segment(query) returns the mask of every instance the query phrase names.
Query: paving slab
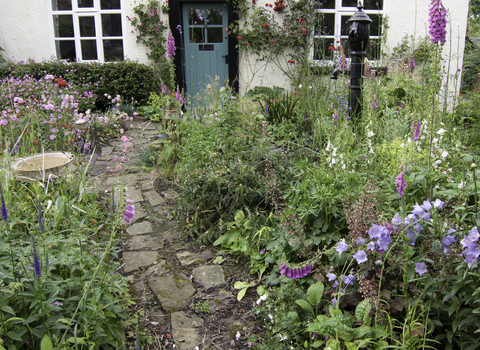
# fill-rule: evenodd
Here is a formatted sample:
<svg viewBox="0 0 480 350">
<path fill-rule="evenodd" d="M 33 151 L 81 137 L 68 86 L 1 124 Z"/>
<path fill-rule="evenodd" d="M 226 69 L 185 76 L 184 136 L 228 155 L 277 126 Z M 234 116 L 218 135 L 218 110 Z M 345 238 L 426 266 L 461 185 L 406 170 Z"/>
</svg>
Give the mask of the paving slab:
<svg viewBox="0 0 480 350">
<path fill-rule="evenodd" d="M 171 314 L 172 335 L 174 340 L 178 345 L 180 349 L 193 350 L 197 347 L 199 348 L 201 344 L 201 338 L 196 329 L 198 327 L 203 326 L 203 319 L 195 315 L 189 316 L 184 312 L 180 311 Z"/>
<path fill-rule="evenodd" d="M 124 270 L 127 274 L 131 272 L 136 270 L 141 267 L 147 267 L 153 264 L 157 261 L 157 251 L 127 251 L 123 253 L 124 266 Z"/>
<path fill-rule="evenodd" d="M 141 190 L 128 188 L 126 192 L 129 196 L 128 198 L 134 201 L 134 203 L 142 202 L 144 201 Z"/>
<path fill-rule="evenodd" d="M 226 284 L 225 279 L 224 272 L 222 267 L 217 265 L 212 266 L 201 266 L 197 268 L 192 271 L 194 281 L 200 284 L 203 288 L 207 290 L 213 288 L 222 287 Z"/>
<path fill-rule="evenodd" d="M 153 227 L 151 223 L 147 221 L 137 223 L 133 224 L 126 229 L 127 233 L 131 236 L 142 235 L 146 234 L 153 233 Z"/>
<path fill-rule="evenodd" d="M 207 249 L 206 251 L 195 253 L 189 251 L 185 251 L 179 252 L 176 255 L 182 266 L 187 266 L 195 264 L 200 264 L 205 263 L 213 257 L 211 252 Z"/>
<path fill-rule="evenodd" d="M 140 235 L 134 236 L 129 239 L 125 242 L 126 247 L 129 251 L 146 250 L 156 250 L 164 248 L 164 243 L 156 237 L 152 235 Z"/>
<path fill-rule="evenodd" d="M 144 197 L 146 198 L 152 207 L 154 207 L 165 203 L 165 201 L 155 190 L 151 190 L 144 193 Z"/>
<path fill-rule="evenodd" d="M 180 308 L 188 305 L 189 301 L 196 291 L 192 283 L 188 278 L 177 273 L 172 273 L 166 276 L 153 277 L 148 281 L 148 285 L 157 297 L 163 309 L 168 313 L 175 312 Z"/>
</svg>

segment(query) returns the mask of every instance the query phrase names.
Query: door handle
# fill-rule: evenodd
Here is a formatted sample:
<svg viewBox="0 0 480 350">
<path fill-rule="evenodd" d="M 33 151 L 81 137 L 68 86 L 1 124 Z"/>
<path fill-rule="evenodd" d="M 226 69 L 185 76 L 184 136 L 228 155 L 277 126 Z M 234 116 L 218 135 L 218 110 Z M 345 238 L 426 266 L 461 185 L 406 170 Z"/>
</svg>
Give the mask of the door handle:
<svg viewBox="0 0 480 350">
<path fill-rule="evenodd" d="M 228 54 L 227 55 L 223 55 L 221 56 L 225 58 L 225 64 L 228 64 Z"/>
</svg>

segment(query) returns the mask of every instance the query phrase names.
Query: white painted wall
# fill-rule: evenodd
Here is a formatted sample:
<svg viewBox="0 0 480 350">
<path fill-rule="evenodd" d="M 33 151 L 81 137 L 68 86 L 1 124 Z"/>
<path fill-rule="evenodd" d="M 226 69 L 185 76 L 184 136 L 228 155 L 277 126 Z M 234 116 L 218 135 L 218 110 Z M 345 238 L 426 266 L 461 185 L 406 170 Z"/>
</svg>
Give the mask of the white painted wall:
<svg viewBox="0 0 480 350">
<path fill-rule="evenodd" d="M 49 39 L 54 36 L 50 34 L 50 27 L 48 21 L 49 17 L 48 13 L 51 6 L 49 0 L 16 0 L 14 1 L 2 1 L 0 8 L 0 45 L 6 52 L 2 52 L 3 58 L 19 61 L 23 61 L 29 58 L 35 58 L 36 60 L 49 59 L 54 52 L 52 49 L 53 41 Z"/>
</svg>

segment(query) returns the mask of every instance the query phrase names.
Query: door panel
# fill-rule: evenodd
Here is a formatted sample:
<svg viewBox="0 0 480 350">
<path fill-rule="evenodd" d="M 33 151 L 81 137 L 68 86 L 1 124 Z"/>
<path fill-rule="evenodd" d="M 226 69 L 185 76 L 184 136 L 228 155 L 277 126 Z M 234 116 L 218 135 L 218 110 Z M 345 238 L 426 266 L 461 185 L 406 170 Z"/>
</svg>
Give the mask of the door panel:
<svg viewBox="0 0 480 350">
<path fill-rule="evenodd" d="M 225 30 L 228 26 L 228 21 L 227 4 L 216 3 L 188 4 L 183 4 L 182 14 L 183 19 L 185 54 L 185 68 L 186 88 L 189 95 L 193 97 L 198 94 L 202 95 L 202 92 L 208 84 L 212 84 L 218 75 L 220 85 L 228 79 L 228 64 L 226 58 L 228 54 L 228 38 Z"/>
</svg>

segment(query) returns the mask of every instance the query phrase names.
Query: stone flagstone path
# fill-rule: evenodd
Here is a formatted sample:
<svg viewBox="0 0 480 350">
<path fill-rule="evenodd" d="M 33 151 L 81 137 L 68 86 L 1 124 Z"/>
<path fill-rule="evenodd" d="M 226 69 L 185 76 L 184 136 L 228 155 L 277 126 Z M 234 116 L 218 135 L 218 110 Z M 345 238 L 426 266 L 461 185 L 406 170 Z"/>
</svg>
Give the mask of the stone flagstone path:
<svg viewBox="0 0 480 350">
<path fill-rule="evenodd" d="M 119 183 L 126 188 L 126 192 L 134 202 L 136 215 L 130 226 L 125 227 L 126 235 L 123 245 L 123 262 L 121 268 L 131 281 L 131 289 L 133 296 L 138 303 L 151 306 L 146 311 L 150 324 L 158 326 L 159 331 L 166 330 L 168 335 L 166 341 L 162 346 L 168 343 L 171 347 L 159 347 L 167 349 L 173 348 L 172 343 L 178 349 L 204 349 L 205 340 L 197 330 L 205 323 L 202 318 L 187 311 L 192 299 L 200 293 L 209 301 L 212 308 L 223 303 L 231 304 L 238 302 L 231 291 L 221 289 L 226 285 L 225 272 L 222 267 L 213 263 L 216 252 L 205 247 L 201 248 L 183 240 L 176 221 L 170 218 L 178 194 L 172 189 L 159 190 L 155 188 L 154 177 L 140 168 L 139 151 L 155 139 L 158 132 L 153 124 L 133 121 L 128 123 L 123 140 L 119 138 L 110 141 L 109 145 L 97 150 L 98 156 L 91 166 L 90 173 L 94 176 L 91 181 L 96 189 L 108 193 Z M 236 335 L 242 326 L 242 321 L 233 319 L 226 322 L 232 326 L 222 330 L 215 336 L 222 341 L 216 343 L 214 348 L 227 349 L 239 348 Z M 120 159 L 125 155 L 125 163 Z"/>
</svg>

